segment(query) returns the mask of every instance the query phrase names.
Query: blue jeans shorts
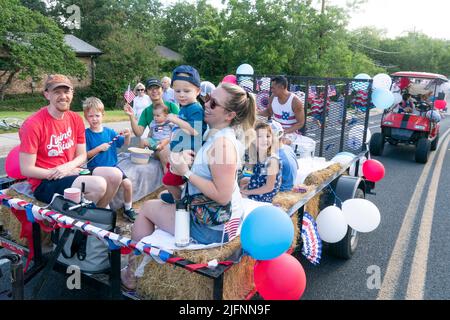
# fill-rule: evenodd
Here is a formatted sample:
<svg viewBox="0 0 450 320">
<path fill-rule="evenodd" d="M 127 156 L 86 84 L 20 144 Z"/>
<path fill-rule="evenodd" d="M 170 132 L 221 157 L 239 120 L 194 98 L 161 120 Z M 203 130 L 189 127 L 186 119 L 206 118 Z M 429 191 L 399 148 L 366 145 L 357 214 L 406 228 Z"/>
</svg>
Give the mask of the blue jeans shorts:
<svg viewBox="0 0 450 320">
<path fill-rule="evenodd" d="M 192 238 L 194 243 L 203 244 L 222 243 L 222 239 L 223 231 L 215 230 L 209 228 L 204 224 L 197 222 L 191 215 L 190 224 L 190 237 Z M 228 242 L 228 235 L 224 235 L 223 243 Z"/>
<path fill-rule="evenodd" d="M 71 187 L 75 179 L 79 177 L 79 175 L 74 175 L 72 176 L 68 176 L 61 179 L 54 180 L 50 180 L 44 179 L 39 186 L 35 189 L 34 193 L 34 197 L 39 201 L 49 204 L 53 198 L 54 192 L 59 194 L 64 195 L 64 190 Z"/>
</svg>

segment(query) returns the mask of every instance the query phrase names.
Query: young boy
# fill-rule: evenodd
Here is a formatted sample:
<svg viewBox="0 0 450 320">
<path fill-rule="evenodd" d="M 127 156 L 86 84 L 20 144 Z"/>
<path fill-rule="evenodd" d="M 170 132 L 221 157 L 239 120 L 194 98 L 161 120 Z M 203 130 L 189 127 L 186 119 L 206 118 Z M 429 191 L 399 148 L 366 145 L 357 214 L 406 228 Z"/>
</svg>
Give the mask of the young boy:
<svg viewBox="0 0 450 320">
<path fill-rule="evenodd" d="M 170 139 L 173 127 L 173 124 L 166 119 L 169 113 L 169 110 L 167 106 L 163 104 L 158 104 L 153 106 L 153 119 L 149 126 L 150 130 L 147 140 L 144 140 L 144 146 L 150 148 L 151 150 L 158 151 L 162 150 L 166 145 L 170 143 Z"/>
<path fill-rule="evenodd" d="M 172 79 L 172 83 L 175 93 L 175 97 L 180 106 L 180 110 L 179 115 L 169 114 L 166 119 L 175 125 L 173 130 L 170 145 L 171 152 L 181 152 L 185 150 L 190 150 L 197 151 L 202 145 L 203 134 L 206 130 L 206 124 L 203 120 L 204 116 L 204 111 L 201 105 L 197 100 L 200 90 L 200 77 L 197 70 L 191 66 L 181 65 L 173 70 Z M 170 164 L 168 164 L 166 173 L 163 178 L 163 183 L 171 194 L 163 193 L 160 198 L 167 203 L 173 203 L 181 198 L 181 187 L 184 183 L 183 177 L 173 174 L 170 170 Z"/>
<path fill-rule="evenodd" d="M 129 145 L 131 138 L 131 130 L 125 129 L 120 132 L 120 136 L 112 129 L 103 126 L 102 124 L 104 113 L 104 106 L 100 99 L 93 97 L 89 97 L 83 103 L 84 116 L 90 127 L 86 129 L 86 145 L 88 162 L 87 167 L 92 173 L 96 167 L 116 167 L 118 161 L 116 148 L 119 148 L 123 145 Z M 133 222 L 136 217 L 136 213 L 132 207 L 132 183 L 123 172 L 123 179 L 120 185 L 124 191 L 124 217 Z"/>
</svg>

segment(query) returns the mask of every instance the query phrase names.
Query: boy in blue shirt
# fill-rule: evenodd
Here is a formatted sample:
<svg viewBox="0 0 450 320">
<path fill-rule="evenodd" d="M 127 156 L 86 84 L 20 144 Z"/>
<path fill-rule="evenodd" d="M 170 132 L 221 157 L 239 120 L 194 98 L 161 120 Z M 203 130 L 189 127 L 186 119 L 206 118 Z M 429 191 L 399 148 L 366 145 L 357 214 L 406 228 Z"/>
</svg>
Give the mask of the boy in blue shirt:
<svg viewBox="0 0 450 320">
<path fill-rule="evenodd" d="M 195 153 L 202 146 L 203 134 L 206 130 L 206 124 L 204 121 L 204 111 L 201 105 L 197 100 L 197 97 L 200 93 L 200 77 L 197 70 L 191 66 L 181 65 L 173 70 L 172 79 L 172 85 L 175 93 L 175 97 L 180 106 L 180 110 L 179 115 L 169 114 L 166 119 L 175 125 L 173 130 L 170 145 L 171 152 L 181 152 L 185 150 L 193 150 Z M 162 200 L 169 203 L 173 203 L 176 198 L 178 201 L 181 197 L 181 187 L 185 182 L 183 177 L 173 174 L 170 170 L 170 165 L 168 164 L 168 169 L 162 180 L 172 197 L 167 194 L 160 195 Z"/>
<path fill-rule="evenodd" d="M 118 160 L 116 148 L 121 148 L 124 144 L 129 145 L 131 138 L 131 130 L 125 129 L 118 134 L 112 128 L 103 127 L 102 123 L 104 114 L 104 106 L 100 99 L 93 97 L 89 97 L 83 103 L 84 116 L 90 127 L 86 129 L 86 145 L 88 162 L 87 167 L 92 173 L 96 167 L 117 167 Z M 124 191 L 124 216 L 133 223 L 136 217 L 136 213 L 132 206 L 132 183 L 123 172 L 123 179 L 120 185 Z"/>
</svg>

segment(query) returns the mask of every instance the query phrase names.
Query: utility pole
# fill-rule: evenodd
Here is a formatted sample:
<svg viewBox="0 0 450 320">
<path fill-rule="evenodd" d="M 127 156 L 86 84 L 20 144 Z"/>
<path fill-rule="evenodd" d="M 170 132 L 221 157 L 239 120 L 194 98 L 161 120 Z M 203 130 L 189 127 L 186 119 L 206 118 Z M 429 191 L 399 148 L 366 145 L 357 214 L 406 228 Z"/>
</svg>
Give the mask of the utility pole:
<svg viewBox="0 0 450 320">
<path fill-rule="evenodd" d="M 321 28 L 319 36 L 320 42 L 319 47 L 318 58 L 320 61 L 322 54 L 322 43 L 323 33 L 324 33 L 322 29 L 323 26 L 321 25 L 320 29 Z M 325 12 L 325 1 L 327 0 L 320 0 L 322 1 L 321 10 L 321 15 L 320 19 L 322 20 L 323 23 L 323 16 Z"/>
<path fill-rule="evenodd" d="M 322 0 L 321 13 L 323 15 L 325 11 L 325 0 Z"/>
</svg>

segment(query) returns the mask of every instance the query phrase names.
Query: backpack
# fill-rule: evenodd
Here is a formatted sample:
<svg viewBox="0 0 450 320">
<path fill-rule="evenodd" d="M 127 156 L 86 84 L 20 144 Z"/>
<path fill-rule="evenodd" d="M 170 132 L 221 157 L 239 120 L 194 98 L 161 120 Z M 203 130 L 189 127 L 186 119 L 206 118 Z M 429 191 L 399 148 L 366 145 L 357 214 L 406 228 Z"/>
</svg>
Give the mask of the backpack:
<svg viewBox="0 0 450 320">
<path fill-rule="evenodd" d="M 103 241 L 98 239 L 94 236 L 89 236 L 77 229 L 72 229 L 60 255 L 58 256 L 57 261 L 65 266 L 75 265 L 79 267 L 81 271 L 88 273 L 103 273 L 109 271 L 110 267 L 109 250 L 108 246 Z M 49 208 L 62 214 L 83 222 L 89 221 L 89 224 L 108 231 L 114 231 L 116 223 L 116 213 L 111 210 L 96 207 L 91 205 L 70 211 L 67 209 L 78 204 L 66 199 L 62 195 L 54 196 Z M 52 232 L 52 240 L 56 247 L 63 233 L 59 228 Z"/>
</svg>

